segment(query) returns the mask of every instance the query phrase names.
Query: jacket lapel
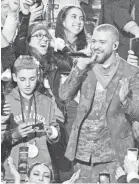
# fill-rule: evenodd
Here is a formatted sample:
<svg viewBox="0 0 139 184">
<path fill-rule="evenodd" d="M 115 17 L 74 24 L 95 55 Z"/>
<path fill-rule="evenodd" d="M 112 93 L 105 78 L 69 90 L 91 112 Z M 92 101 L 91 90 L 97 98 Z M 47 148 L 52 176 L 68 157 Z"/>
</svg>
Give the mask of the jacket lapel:
<svg viewBox="0 0 139 184">
<path fill-rule="evenodd" d="M 117 69 L 116 73 L 113 78 L 109 84 L 107 88 L 106 99 L 106 107 L 105 105 L 106 110 L 107 110 L 111 102 L 113 97 L 118 85 L 119 81 L 119 79 L 120 81 L 123 75 L 123 72 L 124 64 L 120 58 L 118 69 L 117 67 Z"/>
<path fill-rule="evenodd" d="M 77 122 L 80 124 L 78 125 L 80 125 L 85 116 L 88 114 L 90 109 L 93 102 L 94 92 L 95 94 L 96 84 L 97 80 L 93 71 L 94 70 L 90 70 L 88 73 L 88 77 L 87 78 L 84 82 L 82 87 L 81 96 L 78 108 L 78 113 L 76 114 L 80 115 L 76 118 L 79 118 Z"/>
</svg>

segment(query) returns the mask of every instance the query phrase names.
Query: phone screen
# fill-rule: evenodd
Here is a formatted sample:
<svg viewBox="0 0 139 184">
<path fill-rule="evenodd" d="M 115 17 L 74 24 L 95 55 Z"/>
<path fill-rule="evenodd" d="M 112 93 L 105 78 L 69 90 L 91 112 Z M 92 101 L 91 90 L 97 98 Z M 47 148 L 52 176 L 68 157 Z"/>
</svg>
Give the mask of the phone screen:
<svg viewBox="0 0 139 184">
<path fill-rule="evenodd" d="M 129 160 L 134 161 L 136 161 L 138 157 L 138 149 L 136 148 L 131 148 L 127 150 L 127 155 Z"/>
<path fill-rule="evenodd" d="M 108 173 L 99 173 L 99 183 L 103 184 L 110 183 L 110 174 Z"/>
</svg>

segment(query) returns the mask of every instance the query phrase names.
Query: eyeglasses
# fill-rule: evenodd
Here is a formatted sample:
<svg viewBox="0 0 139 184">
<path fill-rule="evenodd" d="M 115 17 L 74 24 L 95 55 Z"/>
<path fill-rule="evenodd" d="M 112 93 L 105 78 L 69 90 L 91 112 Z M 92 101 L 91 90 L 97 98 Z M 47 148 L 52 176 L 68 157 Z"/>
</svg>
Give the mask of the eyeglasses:
<svg viewBox="0 0 139 184">
<path fill-rule="evenodd" d="M 49 40 L 47 35 L 39 34 L 37 34 L 30 37 L 37 37 L 38 40 L 42 40 L 44 38 L 47 40 L 45 41 L 50 41 L 50 38 Z"/>
</svg>

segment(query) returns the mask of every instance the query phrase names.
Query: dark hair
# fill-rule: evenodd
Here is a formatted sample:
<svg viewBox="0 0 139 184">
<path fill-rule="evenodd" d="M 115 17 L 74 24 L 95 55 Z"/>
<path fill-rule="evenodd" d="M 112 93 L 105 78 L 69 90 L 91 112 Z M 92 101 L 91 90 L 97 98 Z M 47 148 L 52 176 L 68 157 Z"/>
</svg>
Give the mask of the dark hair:
<svg viewBox="0 0 139 184">
<path fill-rule="evenodd" d="M 64 39 L 65 39 L 65 34 L 64 29 L 63 22 L 66 16 L 68 11 L 73 8 L 77 8 L 81 10 L 83 14 L 85 20 L 85 14 L 83 10 L 79 7 L 73 6 L 69 6 L 67 7 L 62 8 L 58 15 L 56 24 L 55 35 L 58 39 L 58 37 Z M 77 52 L 79 50 L 81 50 L 85 48 L 86 45 L 87 47 L 87 42 L 86 37 L 85 30 L 83 27 L 83 29 L 77 36 L 76 44 L 77 48 Z"/>
<path fill-rule="evenodd" d="M 94 31 L 98 31 L 99 32 L 103 31 L 104 32 L 108 32 L 113 33 L 111 34 L 115 37 L 116 41 L 119 41 L 119 33 L 117 29 L 117 28 L 110 24 L 102 24 L 98 26 L 97 26 Z"/>
<path fill-rule="evenodd" d="M 49 169 L 50 173 L 50 181 L 52 181 L 53 177 L 52 171 L 49 166 L 44 163 L 36 163 L 32 165 L 31 166 L 28 171 L 27 174 L 28 177 L 30 177 L 30 175 L 34 167 L 38 165 L 43 165 L 47 167 Z"/>
</svg>

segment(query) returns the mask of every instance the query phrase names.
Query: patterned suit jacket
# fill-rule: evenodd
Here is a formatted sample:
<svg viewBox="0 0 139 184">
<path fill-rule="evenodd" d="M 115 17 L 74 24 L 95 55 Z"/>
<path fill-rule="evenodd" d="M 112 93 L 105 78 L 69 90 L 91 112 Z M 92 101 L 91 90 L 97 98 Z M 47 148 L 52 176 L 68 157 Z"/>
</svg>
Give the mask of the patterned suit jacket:
<svg viewBox="0 0 139 184">
<path fill-rule="evenodd" d="M 134 144 L 131 125 L 132 121 L 139 121 L 139 69 L 136 67 L 130 65 L 124 60 L 121 57 L 117 72 L 109 84 L 107 88 L 106 101 L 106 118 L 108 127 L 110 132 L 114 147 L 117 158 L 121 163 L 124 159 L 125 154 L 126 155 L 127 148 L 135 146 Z M 74 98 L 79 89 L 81 93 L 76 119 L 73 125 L 65 155 L 69 160 L 74 160 L 76 154 L 76 150 L 78 142 L 78 138 L 80 131 L 81 126 L 88 114 L 90 110 L 94 95 L 97 81 L 94 73 L 92 69 L 89 69 L 85 71 L 80 71 L 76 66 L 71 72 L 69 76 L 65 82 L 61 87 L 60 92 L 60 97 L 65 101 L 69 101 Z M 119 81 L 123 78 L 128 78 L 130 85 L 129 84 L 130 91 L 127 102 L 124 106 L 121 105 L 119 97 L 120 84 Z"/>
</svg>

